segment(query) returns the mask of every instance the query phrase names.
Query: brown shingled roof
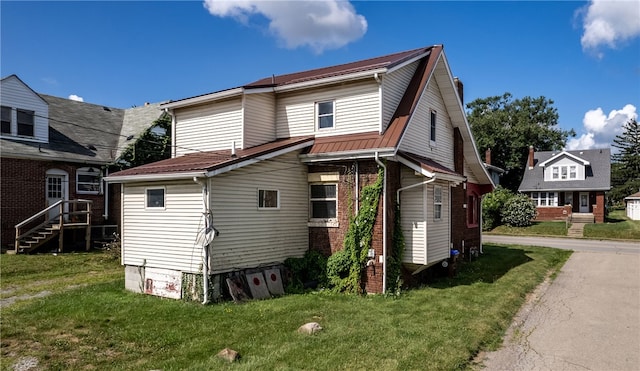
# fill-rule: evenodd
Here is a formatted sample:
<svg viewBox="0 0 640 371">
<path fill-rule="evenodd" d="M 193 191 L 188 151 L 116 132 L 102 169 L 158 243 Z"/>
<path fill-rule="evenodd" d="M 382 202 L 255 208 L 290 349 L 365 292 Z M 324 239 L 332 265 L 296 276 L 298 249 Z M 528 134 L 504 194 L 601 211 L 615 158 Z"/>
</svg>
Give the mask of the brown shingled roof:
<svg viewBox="0 0 640 371">
<path fill-rule="evenodd" d="M 427 49 L 420 49 L 424 51 L 430 50 L 430 53 L 421 60 L 393 116 L 389 125 L 384 133 L 373 132 L 317 138 L 309 153 L 311 155 L 316 155 L 326 153 L 331 153 L 348 152 L 362 150 L 370 150 L 388 148 L 396 148 L 399 144 L 401 138 L 411 117 L 415 111 L 421 93 L 425 88 L 435 66 L 442 49 L 441 44 Z"/>
<path fill-rule="evenodd" d="M 431 159 L 408 152 L 400 151 L 399 154 L 403 157 L 418 165 L 423 169 L 432 172 L 452 175 L 457 176 L 461 176 L 454 171 L 448 168 Z"/>
<path fill-rule="evenodd" d="M 246 88 L 269 87 L 298 83 L 318 79 L 343 75 L 381 68 L 390 68 L 427 52 L 431 47 L 420 48 L 378 57 L 344 64 L 321 68 L 294 73 L 264 78 L 253 82 L 244 86 Z"/>
<path fill-rule="evenodd" d="M 307 142 L 312 143 L 313 137 L 297 137 L 278 140 L 265 144 L 242 150 L 236 150 L 236 156 L 232 155 L 231 150 L 210 151 L 190 153 L 179 157 L 163 160 L 110 174 L 110 177 L 114 177 L 142 175 L 185 173 L 201 171 L 210 171 L 218 169 L 291 147 Z"/>
</svg>

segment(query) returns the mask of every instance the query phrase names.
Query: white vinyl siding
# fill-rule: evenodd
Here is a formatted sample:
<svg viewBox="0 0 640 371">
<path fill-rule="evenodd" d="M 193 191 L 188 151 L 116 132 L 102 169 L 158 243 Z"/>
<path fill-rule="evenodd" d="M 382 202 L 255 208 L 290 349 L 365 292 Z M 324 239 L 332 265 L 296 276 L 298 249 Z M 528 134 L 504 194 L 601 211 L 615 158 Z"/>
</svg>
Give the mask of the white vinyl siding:
<svg viewBox="0 0 640 371">
<path fill-rule="evenodd" d="M 383 104 L 382 111 L 382 121 L 383 129 L 385 130 L 390 122 L 391 118 L 395 112 L 412 78 L 420 61 L 416 61 L 389 74 L 383 76 L 382 85 Z"/>
<path fill-rule="evenodd" d="M 373 78 L 367 81 L 341 85 L 337 85 L 325 88 L 286 93 L 279 95 L 276 101 L 276 116 L 277 138 L 284 138 L 317 134 L 317 136 L 336 135 L 364 132 L 379 131 L 380 115 L 380 103 L 378 86 Z M 316 131 L 316 102 L 335 101 L 334 128 Z"/>
<path fill-rule="evenodd" d="M 427 208 L 430 209 L 427 213 L 428 217 L 427 230 L 427 264 L 446 259 L 450 256 L 450 215 L 449 192 L 449 186 L 447 182 L 436 182 L 427 185 Z M 441 187 L 442 195 L 442 200 L 441 219 L 434 221 L 433 199 L 434 201 L 434 187 Z"/>
<path fill-rule="evenodd" d="M 401 216 L 401 224 L 406 246 L 403 256 L 403 262 L 423 265 L 427 263 L 427 251 L 426 247 L 427 235 L 427 223 L 425 214 L 426 208 L 424 186 L 419 186 L 400 192 Z M 422 182 L 428 179 L 422 177 L 416 176 L 413 171 L 403 166 L 401 176 L 401 186 L 404 187 Z"/>
<path fill-rule="evenodd" d="M 210 194 L 214 225 L 220 233 L 212 243 L 210 264 L 213 273 L 227 272 L 245 268 L 253 268 L 263 265 L 283 261 L 289 257 L 301 257 L 308 248 L 308 187 L 306 165 L 296 165 L 298 151 L 216 176 L 211 179 L 211 190 Z M 266 209 L 257 210 L 257 189 L 278 189 L 280 202 L 279 209 L 270 210 Z"/>
<path fill-rule="evenodd" d="M 400 149 L 409 152 L 417 154 L 432 159 L 440 164 L 454 170 L 454 145 L 453 141 L 454 135 L 454 130 L 435 79 L 431 79 L 426 90 L 421 97 L 415 112 L 410 121 L 406 131 L 400 144 Z M 430 134 L 431 130 L 430 125 L 432 110 L 437 112 L 436 119 L 437 145 L 431 145 Z"/>
<path fill-rule="evenodd" d="M 441 182 L 437 181 L 423 186 L 419 186 L 405 190 L 400 193 L 401 211 L 401 223 L 406 245 L 403 257 L 403 263 L 426 265 L 449 258 L 450 251 L 450 192 L 448 182 Z M 404 187 L 423 182 L 428 178 L 415 176 L 413 171 L 403 167 L 401 177 L 401 186 Z M 434 220 L 434 187 L 441 187 L 442 193 L 442 199 L 441 220 Z"/>
<path fill-rule="evenodd" d="M 562 156 L 557 160 L 551 163 L 547 163 L 544 168 L 544 181 L 568 181 L 585 180 L 585 166 L 577 162 L 566 156 Z M 573 179 L 571 176 L 571 167 L 575 167 L 575 176 Z M 554 168 L 558 169 L 557 170 L 557 178 L 554 178 L 553 173 Z"/>
<path fill-rule="evenodd" d="M 244 96 L 244 148 L 248 148 L 274 141 L 276 139 L 275 118 L 275 96 L 271 93 L 265 93 L 261 94 L 248 94 Z"/>
<path fill-rule="evenodd" d="M 234 140 L 238 149 L 242 144 L 242 100 L 238 98 L 182 109 L 178 109 L 174 112 L 176 125 L 175 130 L 176 157 L 192 152 L 219 150 L 229 150 Z"/>
<path fill-rule="evenodd" d="M 191 181 L 182 182 L 162 183 L 158 182 L 130 185 L 124 183 L 123 188 L 122 252 L 124 265 L 142 266 L 145 262 L 147 267 L 162 268 L 193 273 L 197 273 L 200 269 L 202 248 L 195 245 L 198 232 L 203 226 L 202 213 L 202 195 L 201 186 Z M 146 193 L 147 189 L 165 189 L 165 201 L 164 208 L 146 208 Z"/>
<path fill-rule="evenodd" d="M 48 132 L 49 134 L 48 119 L 49 113 L 48 108 L 48 104 L 15 76 L 10 76 L 2 80 L 0 89 L 1 93 L 2 106 L 11 107 L 11 133 L 2 133 L 2 137 L 9 138 L 15 138 L 18 133 L 18 127 L 17 123 L 18 117 L 18 110 L 29 111 L 33 111 L 33 136 L 21 137 L 19 138 L 34 141 L 48 143 Z"/>
</svg>

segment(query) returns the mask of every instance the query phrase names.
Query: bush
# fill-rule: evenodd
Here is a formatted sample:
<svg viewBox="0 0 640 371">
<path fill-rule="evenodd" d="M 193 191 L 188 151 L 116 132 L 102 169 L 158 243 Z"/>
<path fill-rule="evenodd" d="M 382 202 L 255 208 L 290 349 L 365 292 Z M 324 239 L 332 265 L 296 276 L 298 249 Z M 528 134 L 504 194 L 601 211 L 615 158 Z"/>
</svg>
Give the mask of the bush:
<svg viewBox="0 0 640 371">
<path fill-rule="evenodd" d="M 536 207 L 532 200 L 528 196 L 521 194 L 510 197 L 505 204 L 501 214 L 502 222 L 513 227 L 523 227 L 530 226 L 536 215 Z"/>
<path fill-rule="evenodd" d="M 490 193 L 483 197 L 482 204 L 483 230 L 487 231 L 495 228 L 503 223 L 501 213 L 504 209 L 505 205 L 514 195 L 511 191 L 498 185 L 492 193 Z"/>
<path fill-rule="evenodd" d="M 314 281 L 318 286 L 325 286 L 327 282 L 327 258 L 316 250 L 308 250 L 302 258 L 289 258 L 285 260 L 284 264 L 290 271 L 292 279 L 287 288 L 287 291 L 292 292 L 299 292 L 303 290 L 305 286 Z"/>
</svg>

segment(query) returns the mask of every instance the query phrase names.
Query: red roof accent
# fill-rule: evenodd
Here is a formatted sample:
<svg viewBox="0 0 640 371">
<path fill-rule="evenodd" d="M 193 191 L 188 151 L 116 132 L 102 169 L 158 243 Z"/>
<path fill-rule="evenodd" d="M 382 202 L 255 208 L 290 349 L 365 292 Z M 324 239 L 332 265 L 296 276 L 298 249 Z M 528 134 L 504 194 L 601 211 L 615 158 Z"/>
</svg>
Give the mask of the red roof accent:
<svg viewBox="0 0 640 371">
<path fill-rule="evenodd" d="M 438 45 L 425 49 L 420 49 L 426 52 L 430 49 L 430 53 L 422 59 L 415 72 L 393 116 L 389 125 L 384 133 L 372 132 L 317 138 L 309 153 L 310 155 L 316 154 L 342 152 L 388 148 L 396 148 L 399 144 L 400 140 L 406 129 L 407 125 L 417 106 L 421 93 L 426 87 L 428 81 L 434 69 L 439 56 L 442 50 L 442 46 Z"/>
<path fill-rule="evenodd" d="M 418 165 L 423 169 L 432 172 L 460 176 L 462 175 L 455 172 L 455 171 L 448 168 L 431 159 L 422 156 L 407 152 L 399 151 L 398 153 L 402 156 L 409 160 Z"/>
<path fill-rule="evenodd" d="M 129 169 L 110 174 L 111 177 L 143 175 L 179 173 L 184 173 L 200 171 L 211 171 L 267 154 L 290 147 L 307 142 L 313 142 L 313 137 L 297 137 L 278 140 L 265 144 L 242 150 L 240 149 L 236 150 L 236 155 L 232 156 L 230 149 L 226 150 L 198 152 L 188 154 L 178 157 L 159 161 Z"/>
<path fill-rule="evenodd" d="M 416 49 L 406 51 L 359 61 L 338 65 L 294 73 L 264 78 L 253 82 L 244 86 L 246 88 L 254 88 L 279 86 L 343 75 L 381 68 L 390 68 L 420 55 L 429 51 L 430 47 L 423 47 Z"/>
</svg>

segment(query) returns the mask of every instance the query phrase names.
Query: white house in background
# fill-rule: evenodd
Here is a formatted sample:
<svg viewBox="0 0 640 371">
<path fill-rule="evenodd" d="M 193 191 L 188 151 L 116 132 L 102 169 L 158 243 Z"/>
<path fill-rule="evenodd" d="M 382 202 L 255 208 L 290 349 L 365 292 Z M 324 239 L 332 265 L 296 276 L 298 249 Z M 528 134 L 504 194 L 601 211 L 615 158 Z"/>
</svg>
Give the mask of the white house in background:
<svg viewBox="0 0 640 371">
<path fill-rule="evenodd" d="M 626 214 L 630 219 L 635 220 L 640 220 L 640 192 L 631 195 L 625 198 L 626 210 Z"/>
<path fill-rule="evenodd" d="M 204 286 L 219 294 L 221 279 L 241 272 L 248 273 L 279 265 L 288 257 L 300 257 L 310 248 L 328 255 L 342 249 L 350 212 L 359 208 L 361 189 L 377 180 L 379 169 L 383 169 L 385 191 L 381 197 L 368 264 L 363 279 L 366 292 L 384 292 L 386 285 L 386 264 L 394 232 L 394 205 L 399 201 L 406 246 L 403 260 L 406 276 L 448 259 L 452 247 L 466 254 L 481 246 L 480 196 L 494 188 L 491 179 L 478 154 L 463 110 L 461 82 L 453 78 L 441 44 L 346 64 L 266 78 L 247 85 L 166 103 L 161 106 L 173 116 L 173 158 L 112 174 L 107 180 L 122 184 L 122 256 L 128 289 L 177 298 L 195 293 L 184 289 L 204 273 Z M 203 290 L 201 299 L 207 301 L 210 290 Z"/>
</svg>

